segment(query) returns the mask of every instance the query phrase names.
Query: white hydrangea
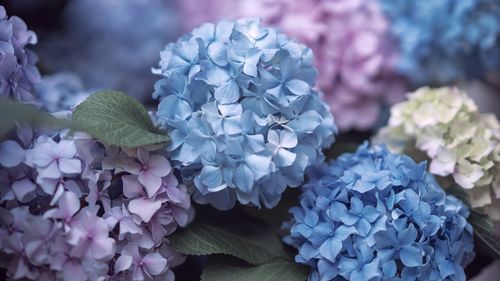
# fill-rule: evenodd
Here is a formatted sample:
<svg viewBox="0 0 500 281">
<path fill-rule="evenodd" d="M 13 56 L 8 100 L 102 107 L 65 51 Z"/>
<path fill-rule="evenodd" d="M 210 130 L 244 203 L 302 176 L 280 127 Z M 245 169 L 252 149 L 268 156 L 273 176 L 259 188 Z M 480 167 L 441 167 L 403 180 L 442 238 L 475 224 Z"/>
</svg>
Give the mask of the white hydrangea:
<svg viewBox="0 0 500 281">
<path fill-rule="evenodd" d="M 451 176 L 455 182 L 469 193 L 472 207 L 484 212 L 496 220 L 500 220 L 500 124 L 493 114 L 481 114 L 474 103 L 465 92 L 457 88 L 443 88 L 433 89 L 424 87 L 408 95 L 409 100 L 395 105 L 391 110 L 391 116 L 388 125 L 382 129 L 376 137 L 376 142 L 386 143 L 390 150 L 396 152 L 410 154 L 417 158 L 424 156 L 430 160 L 429 170 L 434 175 L 444 177 Z"/>
</svg>

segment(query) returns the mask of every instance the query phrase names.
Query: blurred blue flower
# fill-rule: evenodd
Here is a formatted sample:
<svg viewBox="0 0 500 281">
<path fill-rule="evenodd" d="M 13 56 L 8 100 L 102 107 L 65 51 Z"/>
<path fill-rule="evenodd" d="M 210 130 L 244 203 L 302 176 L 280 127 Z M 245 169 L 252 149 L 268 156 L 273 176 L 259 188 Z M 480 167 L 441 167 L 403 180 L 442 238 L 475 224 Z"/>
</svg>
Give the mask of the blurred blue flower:
<svg viewBox="0 0 500 281">
<path fill-rule="evenodd" d="M 231 209 L 236 202 L 257 206 L 275 207 L 287 186 L 297 186 L 301 184 L 306 168 L 324 159 L 321 149 L 331 144 L 337 131 L 328 108 L 320 99 L 318 93 L 314 90 L 316 71 L 312 64 L 312 50 L 290 40 L 283 34 L 262 26 L 258 20 L 245 19 L 237 21 L 224 21 L 216 25 L 208 23 L 194 30 L 180 39 L 177 43 L 170 44 L 162 51 L 159 66 L 154 72 L 164 77 L 156 83 L 153 97 L 160 101 L 156 114 L 161 124 L 173 138 L 168 147 L 173 162 L 180 170 L 185 181 L 194 183 L 196 187 L 194 197 L 199 203 L 209 203 L 220 209 Z"/>
<path fill-rule="evenodd" d="M 78 104 L 86 99 L 92 92 L 85 90 L 83 83 L 79 77 L 69 72 L 62 72 L 59 73 L 43 77 L 42 81 L 36 86 L 38 98 L 46 109 L 50 112 L 56 112 L 68 110 L 73 110 Z"/>
<path fill-rule="evenodd" d="M 151 65 L 155 62 L 157 55 L 165 44 L 176 38 L 177 20 L 172 1 L 156 0 L 71 0 L 64 7 L 62 21 L 63 31 L 58 33 L 48 34 L 41 43 L 38 52 L 44 61 L 44 66 L 52 73 L 68 71 L 76 73 L 83 81 L 87 87 L 94 89 L 111 89 L 124 91 L 142 101 L 148 100 L 155 79 L 150 72 Z M 88 20 L 90 14 L 94 20 Z M 60 58 L 64 53 L 64 59 Z"/>
<path fill-rule="evenodd" d="M 37 43 L 37 38 L 35 33 L 29 30 L 23 20 L 15 16 L 8 17 L 5 8 L 0 5 L 0 97 L 11 97 L 18 101 L 31 103 L 35 103 L 34 92 L 34 86 L 40 79 L 40 75 L 35 65 L 39 58 L 30 50 L 25 47 Z"/>
<path fill-rule="evenodd" d="M 293 217 L 291 221 L 285 222 L 284 227 L 291 233 L 283 240 L 299 250 L 296 260 L 313 268 L 308 280 L 314 281 L 347 280 L 465 280 L 464 267 L 470 263 L 474 257 L 472 227 L 466 219 L 469 215 L 468 209 L 455 197 L 447 196 L 431 175 L 425 172 L 426 167 L 425 163 L 417 164 L 408 157 L 389 153 L 385 148 L 377 146 L 370 147 L 366 142 L 354 153 L 343 154 L 328 166 L 322 165 L 310 173 L 310 182 L 304 186 L 300 201 L 300 207 L 293 207 L 290 211 Z"/>
<path fill-rule="evenodd" d="M 500 2 L 493 0 L 452 0 L 434 1 L 430 0 L 416 1 L 398 0 L 400 1 L 380 0 L 385 12 L 392 22 L 391 27 L 393 35 L 398 39 L 401 53 L 397 67 L 400 72 L 405 75 L 417 85 L 444 84 L 467 78 L 478 78 L 491 71 L 500 71 Z"/>
</svg>

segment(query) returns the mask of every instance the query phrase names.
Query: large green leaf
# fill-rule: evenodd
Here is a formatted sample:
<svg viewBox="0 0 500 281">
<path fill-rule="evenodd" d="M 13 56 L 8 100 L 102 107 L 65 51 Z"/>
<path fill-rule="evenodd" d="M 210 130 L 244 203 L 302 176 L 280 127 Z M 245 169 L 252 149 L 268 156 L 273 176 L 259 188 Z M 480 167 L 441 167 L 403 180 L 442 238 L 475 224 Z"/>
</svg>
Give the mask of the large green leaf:
<svg viewBox="0 0 500 281">
<path fill-rule="evenodd" d="M 241 259 L 251 264 L 261 265 L 277 258 L 288 258 L 288 254 L 284 251 L 282 243 L 269 227 L 257 229 L 250 233 L 238 233 L 236 229 L 238 228 L 237 222 L 234 222 L 232 229 L 228 227 L 223 228 L 203 223 L 195 222 L 185 229 L 177 232 L 170 238 L 172 246 L 179 252 L 189 255 L 198 255 L 221 254 L 230 255 Z"/>
<path fill-rule="evenodd" d="M 478 242 L 482 244 L 487 252 L 491 257 L 500 260 L 500 246 L 499 237 L 496 236 L 495 231 L 495 227 L 493 222 L 487 215 L 481 214 L 473 210 L 468 220 L 473 227 L 475 236 Z"/>
<path fill-rule="evenodd" d="M 14 127 L 16 123 L 34 126 L 41 126 L 53 128 L 71 128 L 71 123 L 69 120 L 56 118 L 46 112 L 40 110 L 39 108 L 32 105 L 23 104 L 7 98 L 0 98 L 0 138 L 2 138 L 8 131 Z"/>
<path fill-rule="evenodd" d="M 289 261 L 281 260 L 275 260 L 263 265 L 255 266 L 240 264 L 234 262 L 223 258 L 217 257 L 215 258 L 211 257 L 207 265 L 204 269 L 202 277 L 202 281 L 232 281 L 236 280 L 241 281 L 306 281 L 308 276 L 309 269 L 306 267 Z"/>
<path fill-rule="evenodd" d="M 169 140 L 168 136 L 160 132 L 153 124 L 148 115 L 146 110 L 141 104 L 131 97 L 121 92 L 109 91 L 103 91 L 90 96 L 89 98 L 77 106 L 72 116 L 74 122 L 79 129 L 90 134 L 107 144 L 125 147 L 136 147 L 166 142 Z"/>
</svg>

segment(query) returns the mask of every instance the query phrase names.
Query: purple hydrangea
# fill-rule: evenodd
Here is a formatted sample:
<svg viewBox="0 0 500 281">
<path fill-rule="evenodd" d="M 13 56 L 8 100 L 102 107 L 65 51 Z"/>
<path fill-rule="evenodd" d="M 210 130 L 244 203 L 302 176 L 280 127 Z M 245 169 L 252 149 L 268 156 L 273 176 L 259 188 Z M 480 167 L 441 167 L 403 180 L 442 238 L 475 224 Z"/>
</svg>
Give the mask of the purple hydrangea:
<svg viewBox="0 0 500 281">
<path fill-rule="evenodd" d="M 221 0 L 214 1 L 179 0 L 179 5 L 185 16 L 183 22 L 186 31 L 204 22 L 245 17 L 261 17 L 266 25 L 277 27 L 291 37 L 310 47 L 314 53 L 314 62 L 319 71 L 318 84 L 336 119 L 336 123 L 341 131 L 346 131 L 351 129 L 364 130 L 371 129 L 382 121 L 387 107 L 403 99 L 407 86 L 405 81 L 395 71 L 395 64 L 398 57 L 398 49 L 391 47 L 397 45 L 391 40 L 389 23 L 376 1 L 366 0 Z"/>
<path fill-rule="evenodd" d="M 29 30 L 23 20 L 15 16 L 7 16 L 5 8 L 0 5 L 0 97 L 11 97 L 18 101 L 32 103 L 35 101 L 33 94 L 34 92 L 34 85 L 40 81 L 40 75 L 35 65 L 38 60 L 37 56 L 33 52 L 26 48 L 26 46 L 37 42 L 37 38 L 35 33 Z"/>
<path fill-rule="evenodd" d="M 0 253 L 2 257 L 0 268 L 5 268 L 7 280 L 175 280 L 171 268 L 183 262 L 183 257 L 170 248 L 168 237 L 178 226 L 185 227 L 193 218 L 194 212 L 186 188 L 179 184 L 165 155 L 153 149 L 142 148 L 125 150 L 113 147 L 105 146 L 84 134 L 76 133 L 72 136 L 61 133 L 52 137 L 40 136 L 27 147 L 19 141 L 9 140 L 0 143 L 0 150 L 7 152 L 0 157 Z"/>
<path fill-rule="evenodd" d="M 300 201 L 300 206 L 291 208 L 292 219 L 283 226 L 291 232 L 284 240 L 299 250 L 295 261 L 312 267 L 309 281 L 350 280 L 465 280 L 464 268 L 474 259 L 473 228 L 467 221 L 469 210 L 465 205 L 453 196 L 447 196 L 432 176 L 426 172 L 426 162 L 417 164 L 409 157 L 390 153 L 384 148 L 377 146 L 369 147 L 367 143 L 358 148 L 356 152 L 341 155 L 337 160 L 314 171 L 308 184 L 304 186 Z"/>
</svg>

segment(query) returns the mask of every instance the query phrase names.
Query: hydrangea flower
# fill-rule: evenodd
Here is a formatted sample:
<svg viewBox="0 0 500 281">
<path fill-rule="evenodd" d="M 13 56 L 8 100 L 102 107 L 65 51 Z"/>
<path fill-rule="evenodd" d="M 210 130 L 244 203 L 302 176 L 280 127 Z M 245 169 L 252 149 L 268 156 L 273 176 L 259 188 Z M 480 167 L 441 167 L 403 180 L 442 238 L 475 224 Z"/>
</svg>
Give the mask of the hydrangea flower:
<svg viewBox="0 0 500 281">
<path fill-rule="evenodd" d="M 386 148 L 379 146 L 370 146 L 366 142 L 354 153 L 343 154 L 337 160 L 314 171 L 309 182 L 303 188 L 303 192 L 300 198 L 300 206 L 291 208 L 292 219 L 283 225 L 291 232 L 283 240 L 298 249 L 297 262 L 313 267 L 308 280 L 314 281 L 345 280 L 465 280 L 464 268 L 474 259 L 472 227 L 466 220 L 469 215 L 469 210 L 465 205 L 453 196 L 447 196 L 430 174 L 426 172 L 426 162 L 417 164 L 409 157 L 388 152 Z"/>
<path fill-rule="evenodd" d="M 160 67 L 153 72 L 163 76 L 156 84 L 153 96 L 160 101 L 156 115 L 160 124 L 167 130 L 172 140 L 168 148 L 174 165 L 179 168 L 185 181 L 194 182 L 194 199 L 201 203 L 209 203 L 220 209 L 230 209 L 237 202 L 258 206 L 262 203 L 269 209 L 277 204 L 286 186 L 298 186 L 302 181 L 305 169 L 323 159 L 322 148 L 329 146 L 333 141 L 336 130 L 331 114 L 314 89 L 316 69 L 312 66 L 312 50 L 290 40 L 283 34 L 262 26 L 258 20 L 243 19 L 236 21 L 224 21 L 215 25 L 208 22 L 180 39 L 177 43 L 169 44 L 161 54 Z"/>
<path fill-rule="evenodd" d="M 480 114 L 476 106 L 466 93 L 456 88 L 440 88 L 436 89 L 422 88 L 409 95 L 409 101 L 395 105 L 392 109 L 389 124 L 379 132 L 376 141 L 386 143 L 392 151 L 403 152 L 419 157 L 418 153 L 431 161 L 429 170 L 432 174 L 442 177 L 452 176 L 453 180 L 469 194 L 472 207 L 486 213 L 496 220 L 500 220 L 500 124 L 493 114 Z"/>
<path fill-rule="evenodd" d="M 398 53 L 390 37 L 390 29 L 389 24 L 376 1 L 366 0 L 255 0 L 222 0 L 207 2 L 195 0 L 181 0 L 179 4 L 186 19 L 181 22 L 189 29 L 204 22 L 222 19 L 252 16 L 262 17 L 264 23 L 278 28 L 293 38 L 310 47 L 315 54 L 314 63 L 319 70 L 318 84 L 336 119 L 336 123 L 340 130 L 347 131 L 351 129 L 364 130 L 371 129 L 381 122 L 387 107 L 403 99 L 407 84 L 396 73 L 394 69 Z"/>
<path fill-rule="evenodd" d="M 51 136 L 40 136 L 26 148 L 13 139 L 0 143 L 0 151 L 8 152 L 0 157 L 0 254 L 3 258 L 0 262 L 0 267 L 6 271 L 6 280 L 152 280 L 175 280 L 171 268 L 183 262 L 183 257 L 170 248 L 168 238 L 179 226 L 184 227 L 193 219 L 194 212 L 186 188 L 179 184 L 164 153 L 147 148 L 125 149 L 105 146 L 80 132 L 70 136 L 61 133 Z"/>
<path fill-rule="evenodd" d="M 0 97 L 10 97 L 22 102 L 33 103 L 35 100 L 33 95 L 34 91 L 34 86 L 40 79 L 40 75 L 35 65 L 38 60 L 37 56 L 33 52 L 26 48 L 27 45 L 31 45 L 37 43 L 37 38 L 35 33 L 29 30 L 23 20 L 15 16 L 7 16 L 5 8 L 0 5 Z"/>
<path fill-rule="evenodd" d="M 417 85 L 445 84 L 466 78 L 479 78 L 493 71 L 499 72 L 500 68 L 500 50 L 499 46 L 500 34 L 500 3 L 495 0 L 474 0 L 468 1 L 456 0 L 434 1 L 430 0 L 420 1 L 401 1 L 381 0 L 383 10 L 391 21 L 391 32 L 398 41 L 401 54 L 397 67 L 398 71 L 413 81 Z"/>
<path fill-rule="evenodd" d="M 44 76 L 41 82 L 36 87 L 38 98 L 42 103 L 45 109 L 46 109 L 50 112 L 58 112 L 68 110 L 73 110 L 76 106 L 87 98 L 91 93 L 90 91 L 86 91 L 80 78 L 74 74 L 69 72 L 63 72 L 52 75 Z"/>
<path fill-rule="evenodd" d="M 150 68 L 155 62 L 158 54 L 166 42 L 173 40 L 176 35 L 177 18 L 170 1 L 158 0 L 77 0 L 68 2 L 62 13 L 64 31 L 50 36 L 46 36 L 44 41 L 40 43 L 39 53 L 44 59 L 46 67 L 52 72 L 71 71 L 76 73 L 90 89 L 113 89 L 123 91 L 141 100 L 146 100 L 152 90 L 154 79 L 150 72 Z M 94 20 L 87 20 L 90 14 Z M 64 53 L 64 61 L 59 57 Z"/>
</svg>

